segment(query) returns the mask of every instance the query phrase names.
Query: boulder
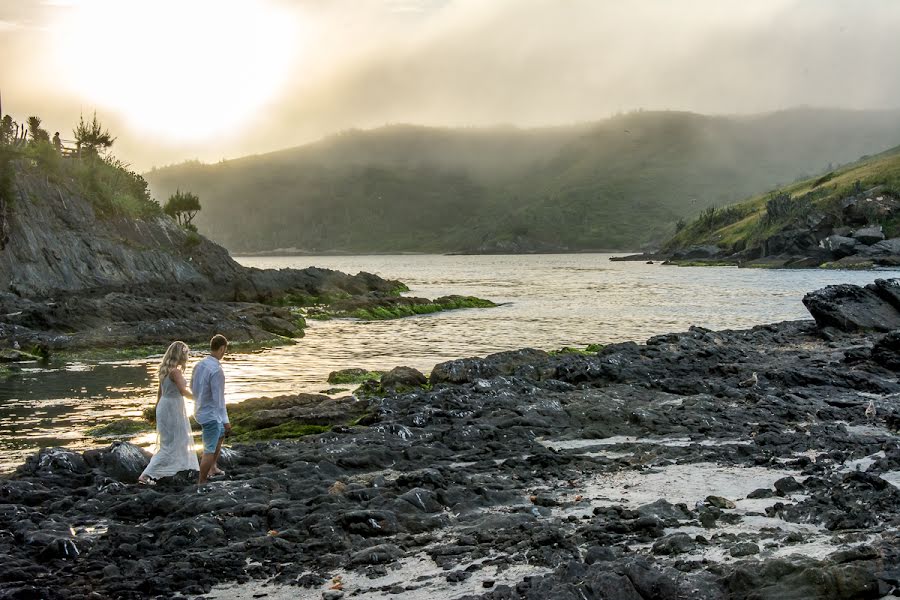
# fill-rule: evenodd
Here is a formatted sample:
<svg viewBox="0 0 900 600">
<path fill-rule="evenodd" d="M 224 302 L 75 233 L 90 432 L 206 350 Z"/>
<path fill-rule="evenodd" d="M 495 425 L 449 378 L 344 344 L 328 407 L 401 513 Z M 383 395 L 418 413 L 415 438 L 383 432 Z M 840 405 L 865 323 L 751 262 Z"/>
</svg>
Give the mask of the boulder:
<svg viewBox="0 0 900 600">
<path fill-rule="evenodd" d="M 858 249 L 859 253 L 864 256 L 889 256 L 900 255 L 900 238 L 893 238 L 880 241 L 868 246 L 866 245 L 861 245 Z"/>
<path fill-rule="evenodd" d="M 860 242 L 853 238 L 836 235 L 830 235 L 821 242 L 820 246 L 831 253 L 832 257 L 837 258 L 841 258 L 855 254 Z"/>
<path fill-rule="evenodd" d="M 900 279 L 893 278 L 891 279 L 877 279 L 871 284 L 865 286 L 867 290 L 871 291 L 894 307 L 896 310 L 900 311 Z"/>
<path fill-rule="evenodd" d="M 459 359 L 438 364 L 433 369 L 429 378 L 430 383 L 468 383 L 473 382 L 477 379 L 487 379 L 500 375 L 511 375 L 516 374 L 531 379 L 542 379 L 550 377 L 554 374 L 552 369 L 543 367 L 550 360 L 550 355 L 545 351 L 529 348 L 518 350 L 498 353 L 486 356 L 484 359 L 472 358 Z"/>
<path fill-rule="evenodd" d="M 883 185 L 866 191 L 859 195 L 844 200 L 842 204 L 842 222 L 852 225 L 864 226 L 874 221 L 883 221 L 900 211 L 900 201 L 885 191 Z"/>
<path fill-rule="evenodd" d="M 739 542 L 731 547 L 729 550 L 729 554 L 733 557 L 740 557 L 754 555 L 760 552 L 759 546 L 753 542 Z"/>
<path fill-rule="evenodd" d="M 871 356 L 874 361 L 884 367 L 896 371 L 900 371 L 900 330 L 896 330 L 888 333 L 875 342 L 871 352 Z"/>
<path fill-rule="evenodd" d="M 853 239 L 857 240 L 860 244 L 871 245 L 883 241 L 885 238 L 884 234 L 880 225 L 876 226 L 871 226 L 857 229 L 852 235 Z"/>
<path fill-rule="evenodd" d="M 819 245 L 819 241 L 814 232 L 806 229 L 794 229 L 778 232 L 763 242 L 763 254 L 767 256 L 786 255 L 805 255 L 812 249 L 816 249 Z"/>
<path fill-rule="evenodd" d="M 391 562 L 401 557 L 403 554 L 402 550 L 394 544 L 382 544 L 376 546 L 370 547 L 354 553 L 350 556 L 350 563 L 353 565 L 366 565 L 383 564 Z"/>
<path fill-rule="evenodd" d="M 28 457 L 25 462 L 16 471 L 18 475 L 32 476 L 40 479 L 47 483 L 57 483 L 63 485 L 76 485 L 85 483 L 91 479 L 89 466 L 81 454 L 62 448 L 54 447 L 41 449 L 38 453 Z"/>
<path fill-rule="evenodd" d="M 675 555 L 693 551 L 696 547 L 696 543 L 692 537 L 684 533 L 676 533 L 667 536 L 655 542 L 652 547 L 653 554 L 664 555 Z"/>
<path fill-rule="evenodd" d="M 136 483 L 140 475 L 147 466 L 152 456 L 148 451 L 127 442 L 118 441 L 105 448 L 86 451 L 83 456 L 86 464 L 93 468 L 97 468 L 111 478 L 126 483 Z"/>
<path fill-rule="evenodd" d="M 404 387 L 408 388 L 419 387 L 427 384 L 427 377 L 419 371 L 413 368 L 404 366 L 398 366 L 381 376 L 381 384 L 383 388 L 393 388 Z"/>
<path fill-rule="evenodd" d="M 833 327 L 843 331 L 873 330 L 880 331 L 888 331 L 900 328 L 900 312 L 891 304 L 873 290 L 850 284 L 843 284 L 829 286 L 806 294 L 802 301 L 820 328 Z"/>
<path fill-rule="evenodd" d="M 693 245 L 673 253 L 673 258 L 678 260 L 689 259 L 705 259 L 714 258 L 720 255 L 722 251 L 718 246 L 712 245 Z"/>
</svg>

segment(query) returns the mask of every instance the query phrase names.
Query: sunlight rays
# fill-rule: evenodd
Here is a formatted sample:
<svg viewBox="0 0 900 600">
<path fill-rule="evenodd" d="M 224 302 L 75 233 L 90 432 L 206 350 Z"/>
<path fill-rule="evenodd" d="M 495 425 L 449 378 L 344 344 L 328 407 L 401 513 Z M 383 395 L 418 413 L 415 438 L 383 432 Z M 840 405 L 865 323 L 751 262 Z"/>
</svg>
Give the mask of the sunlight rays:
<svg viewBox="0 0 900 600">
<path fill-rule="evenodd" d="M 214 0 L 137 2 L 121 2 L 113 0 L 82 0 L 67 10 L 54 26 L 54 56 L 61 72 L 61 84 L 99 107 L 117 112 L 138 132 L 171 141 L 191 141 L 220 136 L 251 125 L 258 114 L 283 87 L 302 47 L 303 26 L 296 13 L 270 1 Z"/>
</svg>

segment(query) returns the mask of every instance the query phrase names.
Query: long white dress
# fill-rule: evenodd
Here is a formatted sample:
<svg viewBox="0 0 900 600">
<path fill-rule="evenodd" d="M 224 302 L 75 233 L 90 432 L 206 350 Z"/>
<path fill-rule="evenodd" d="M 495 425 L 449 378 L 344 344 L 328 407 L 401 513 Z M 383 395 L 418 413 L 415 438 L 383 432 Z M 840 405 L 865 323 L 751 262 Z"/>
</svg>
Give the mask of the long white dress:
<svg viewBox="0 0 900 600">
<path fill-rule="evenodd" d="M 187 470 L 199 471 L 198 459 L 193 447 L 194 441 L 186 410 L 184 398 L 170 377 L 166 377 L 162 383 L 162 394 L 156 409 L 156 418 L 158 437 L 158 451 L 153 457 L 141 476 L 155 479 L 174 475 L 179 472 Z"/>
</svg>

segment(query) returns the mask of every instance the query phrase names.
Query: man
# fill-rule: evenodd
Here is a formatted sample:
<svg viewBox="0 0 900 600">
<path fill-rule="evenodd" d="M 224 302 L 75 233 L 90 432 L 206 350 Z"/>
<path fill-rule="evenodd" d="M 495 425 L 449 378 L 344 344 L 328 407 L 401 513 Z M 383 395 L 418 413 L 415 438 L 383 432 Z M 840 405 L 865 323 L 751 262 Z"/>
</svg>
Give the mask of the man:
<svg viewBox="0 0 900 600">
<path fill-rule="evenodd" d="M 225 404 L 224 390 L 225 386 L 224 374 L 220 362 L 226 353 L 228 341 L 223 335 L 217 334 L 210 340 L 210 355 L 198 363 L 193 370 L 191 380 L 191 388 L 195 402 L 195 418 L 202 428 L 203 453 L 199 468 L 199 484 L 204 484 L 210 474 L 218 474 L 217 462 L 224 437 L 230 434 L 231 428 Z"/>
</svg>

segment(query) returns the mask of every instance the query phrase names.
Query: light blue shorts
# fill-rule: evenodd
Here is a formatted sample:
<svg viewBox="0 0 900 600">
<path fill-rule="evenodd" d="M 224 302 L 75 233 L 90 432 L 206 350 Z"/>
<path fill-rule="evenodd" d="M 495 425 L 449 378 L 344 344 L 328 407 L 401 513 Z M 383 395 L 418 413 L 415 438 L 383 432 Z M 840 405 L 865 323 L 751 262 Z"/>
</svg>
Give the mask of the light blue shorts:
<svg viewBox="0 0 900 600">
<path fill-rule="evenodd" d="M 219 441 L 224 435 L 224 426 L 221 422 L 213 421 L 201 424 L 202 434 L 203 450 L 205 454 L 214 454 L 216 450 Z"/>
</svg>

